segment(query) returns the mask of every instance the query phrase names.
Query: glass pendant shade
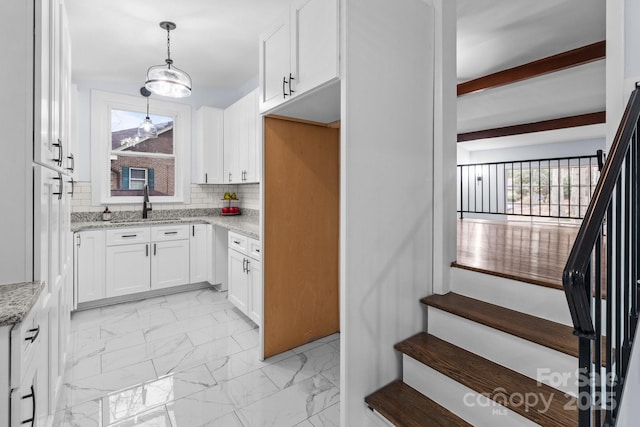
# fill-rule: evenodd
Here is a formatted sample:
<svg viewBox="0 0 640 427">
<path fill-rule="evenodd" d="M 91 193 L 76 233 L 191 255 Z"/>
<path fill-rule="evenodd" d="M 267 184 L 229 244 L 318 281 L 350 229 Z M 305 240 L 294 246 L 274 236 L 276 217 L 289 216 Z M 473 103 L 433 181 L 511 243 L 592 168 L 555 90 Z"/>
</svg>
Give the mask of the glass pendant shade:
<svg viewBox="0 0 640 427">
<path fill-rule="evenodd" d="M 171 63 L 166 65 L 158 65 L 150 67 L 147 73 L 147 80 L 144 85 L 149 91 L 158 95 L 177 98 L 189 97 L 191 93 L 191 78 L 187 73 L 177 68 L 171 67 Z"/>
<path fill-rule="evenodd" d="M 142 87 L 140 90 L 141 95 L 146 98 L 146 117 L 143 122 L 139 126 L 137 132 L 138 140 L 144 139 L 157 138 L 158 136 L 158 132 L 156 127 L 151 120 L 149 116 L 149 97 L 152 93 L 145 88 L 147 87 Z"/>
<path fill-rule="evenodd" d="M 138 129 L 137 134 L 140 139 L 144 139 L 157 138 L 158 132 L 156 127 L 148 116 L 147 116 L 143 122 L 139 125 Z"/>
<path fill-rule="evenodd" d="M 178 98 L 188 97 L 191 93 L 192 83 L 190 76 L 185 72 L 173 66 L 173 61 L 170 55 L 170 31 L 176 28 L 176 24 L 166 21 L 160 22 L 160 27 L 167 31 L 167 58 L 164 65 L 156 65 L 149 68 L 147 72 L 147 76 L 145 84 L 145 88 L 151 92 L 162 96 Z"/>
</svg>

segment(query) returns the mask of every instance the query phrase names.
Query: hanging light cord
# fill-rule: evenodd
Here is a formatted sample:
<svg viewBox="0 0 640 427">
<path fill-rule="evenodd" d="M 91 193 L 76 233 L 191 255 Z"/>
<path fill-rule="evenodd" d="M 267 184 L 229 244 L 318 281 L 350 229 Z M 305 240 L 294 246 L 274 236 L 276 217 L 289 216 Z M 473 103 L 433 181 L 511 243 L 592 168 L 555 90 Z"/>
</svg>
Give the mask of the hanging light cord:
<svg viewBox="0 0 640 427">
<path fill-rule="evenodd" d="M 173 62 L 170 57 L 170 29 L 171 28 L 167 27 L 167 58 L 165 62 L 168 64 L 168 68 L 170 69 Z"/>
</svg>

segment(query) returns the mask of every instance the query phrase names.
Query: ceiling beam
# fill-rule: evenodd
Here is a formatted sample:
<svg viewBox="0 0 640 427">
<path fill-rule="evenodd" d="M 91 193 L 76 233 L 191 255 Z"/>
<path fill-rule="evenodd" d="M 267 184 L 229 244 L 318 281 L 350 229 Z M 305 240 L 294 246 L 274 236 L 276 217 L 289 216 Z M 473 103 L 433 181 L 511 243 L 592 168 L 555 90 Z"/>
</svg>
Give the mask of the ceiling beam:
<svg viewBox="0 0 640 427">
<path fill-rule="evenodd" d="M 457 95 L 459 96 L 520 81 L 599 60 L 604 59 L 606 54 L 606 41 L 602 41 L 551 56 L 525 64 L 465 82 L 457 85 Z"/>
<path fill-rule="evenodd" d="M 476 131 L 457 134 L 457 142 L 463 142 L 491 138 L 517 135 L 537 132 L 554 130 L 605 123 L 606 117 L 605 111 L 597 112 L 560 118 L 530 123 Z"/>
</svg>

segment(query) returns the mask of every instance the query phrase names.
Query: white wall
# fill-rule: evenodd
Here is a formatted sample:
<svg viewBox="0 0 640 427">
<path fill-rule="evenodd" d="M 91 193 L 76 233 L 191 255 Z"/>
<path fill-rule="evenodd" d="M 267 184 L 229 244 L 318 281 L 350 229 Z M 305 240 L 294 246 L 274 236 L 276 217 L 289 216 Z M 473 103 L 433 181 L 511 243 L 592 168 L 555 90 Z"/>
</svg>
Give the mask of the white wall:
<svg viewBox="0 0 640 427">
<path fill-rule="evenodd" d="M 591 155 L 595 155 L 598 149 L 606 150 L 605 139 L 592 139 L 584 141 L 575 141 L 559 143 L 535 145 L 487 150 L 467 151 L 468 155 L 463 158 L 458 158 L 458 164 L 466 164 L 523 160 Z"/>
<path fill-rule="evenodd" d="M 400 359 L 393 348 L 394 344 L 424 329 L 424 318 L 418 299 L 431 292 L 432 227 L 433 207 L 433 9 L 421 0 L 343 0 L 341 4 L 342 27 L 341 178 L 340 284 L 341 296 L 341 426 L 367 426 L 365 396 L 401 375 Z"/>
</svg>

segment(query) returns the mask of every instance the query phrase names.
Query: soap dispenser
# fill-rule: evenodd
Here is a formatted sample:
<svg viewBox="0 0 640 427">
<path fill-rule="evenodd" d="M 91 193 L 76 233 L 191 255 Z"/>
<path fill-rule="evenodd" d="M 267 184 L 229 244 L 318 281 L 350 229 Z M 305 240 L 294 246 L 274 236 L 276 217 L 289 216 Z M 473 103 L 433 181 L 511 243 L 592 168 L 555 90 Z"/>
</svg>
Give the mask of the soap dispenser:
<svg viewBox="0 0 640 427">
<path fill-rule="evenodd" d="M 112 215 L 110 211 L 109 210 L 108 206 L 106 206 L 104 211 L 102 213 L 102 219 L 103 221 L 107 221 L 111 220 Z"/>
</svg>

